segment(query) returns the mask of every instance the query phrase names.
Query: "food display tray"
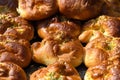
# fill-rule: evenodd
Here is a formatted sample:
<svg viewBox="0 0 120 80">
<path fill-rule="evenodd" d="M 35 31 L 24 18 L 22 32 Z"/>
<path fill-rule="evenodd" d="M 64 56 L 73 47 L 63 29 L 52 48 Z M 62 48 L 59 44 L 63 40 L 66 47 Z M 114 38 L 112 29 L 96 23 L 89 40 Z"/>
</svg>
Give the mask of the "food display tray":
<svg viewBox="0 0 120 80">
<path fill-rule="evenodd" d="M 47 67 L 45 65 L 36 63 L 33 61 L 32 60 L 28 67 L 24 68 L 25 73 L 26 72 L 28 80 L 29 80 L 30 75 L 35 71 L 43 67 Z M 0 0 L 0 7 L 1 5 L 4 6 L 2 5 L 7 6 L 13 7 L 11 6 L 16 7 L 17 6 L 17 2 L 16 1 L 18 0 Z M 79 66 L 77 67 L 76 68 L 76 69 L 80 75 L 82 79 L 83 80 L 85 79 L 83 79 L 85 74 L 85 73 L 87 69 L 83 63 Z M 35 30 L 35 32 L 34 36 L 35 34 L 34 39 L 29 43 L 33 44 L 32 43 L 37 41 L 41 41 L 41 40 L 38 36 Z M 34 26 L 34 23 L 33 24 Z"/>
</svg>

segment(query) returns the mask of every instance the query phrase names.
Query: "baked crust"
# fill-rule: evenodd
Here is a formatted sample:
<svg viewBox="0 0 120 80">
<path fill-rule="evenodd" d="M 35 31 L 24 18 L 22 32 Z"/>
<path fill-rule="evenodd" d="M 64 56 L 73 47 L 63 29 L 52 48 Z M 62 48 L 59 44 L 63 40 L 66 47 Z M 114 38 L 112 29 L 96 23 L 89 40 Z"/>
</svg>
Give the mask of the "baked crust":
<svg viewBox="0 0 120 80">
<path fill-rule="evenodd" d="M 57 79 L 64 80 L 82 80 L 79 74 L 75 68 L 71 65 L 65 62 L 56 62 L 56 63 L 46 66 L 48 67 L 42 68 L 41 68 L 37 70 L 30 75 L 30 80 L 52 80 L 54 79 L 59 80 Z"/>
<path fill-rule="evenodd" d="M 81 44 L 78 39 L 71 39 L 67 37 L 65 38 L 46 38 L 41 41 L 43 42 L 36 42 L 32 44 L 33 58 L 34 61 L 38 63 L 41 63 L 47 65 L 51 64 L 57 61 L 63 61 L 71 63 L 74 67 L 75 67 L 79 66 L 82 62 L 84 54 L 84 50 L 82 45 Z"/>
<path fill-rule="evenodd" d="M 55 36 L 57 35 L 70 36 L 74 38 L 78 37 L 81 31 L 80 26 L 77 24 L 71 21 L 66 20 L 64 21 L 59 21 L 59 19 L 55 17 L 51 19 L 48 19 L 38 22 L 38 25 L 37 30 L 38 34 L 41 38 L 45 38 L 51 36 L 57 37 Z"/>
<path fill-rule="evenodd" d="M 0 80 L 27 80 L 27 78 L 26 74 L 23 69 L 19 66 L 11 62 L 0 62 Z"/>
<path fill-rule="evenodd" d="M 100 1 L 102 0 L 96 0 L 98 1 L 94 0 L 58 0 L 58 4 L 60 13 L 61 13 L 67 17 L 70 18 L 81 20 L 87 20 L 91 18 L 93 18 L 100 14 L 100 10 L 101 12 L 103 2 Z"/>
<path fill-rule="evenodd" d="M 109 36 L 118 38 L 119 36 L 120 38 L 120 28 L 119 27 L 120 23 L 120 19 L 118 17 L 114 17 L 102 15 L 103 16 L 98 17 L 97 19 L 93 19 L 87 22 L 83 25 L 83 32 L 80 34 L 79 39 L 80 41 L 86 43 L 92 40 L 92 36 L 93 37 L 97 35 L 97 37 L 95 38 L 102 37 L 104 35 L 105 36 Z"/>
<path fill-rule="evenodd" d="M 27 40 L 23 39 L 17 39 L 12 36 L 0 35 L 0 62 L 6 62 L 7 61 L 12 62 L 24 68 L 28 66 L 31 60 L 31 55 L 30 44 Z"/>
<path fill-rule="evenodd" d="M 22 17 L 29 20 L 39 20 L 49 17 L 54 14 L 58 11 L 58 7 L 57 2 L 56 0 L 19 0 L 18 3 L 18 12 L 20 15 Z"/>
<path fill-rule="evenodd" d="M 0 23 L 1 21 L 0 28 L 0 34 L 8 35 L 13 36 L 19 38 L 28 39 L 26 40 L 31 40 L 33 38 L 34 34 L 34 29 L 32 25 L 22 18 L 11 14 L 1 14 L 0 17 Z"/>
<path fill-rule="evenodd" d="M 31 52 L 30 47 L 31 47 L 32 47 L 33 55 L 33 60 L 37 63 L 44 64 L 48 66 L 49 67 L 43 68 L 42 68 L 31 75 L 30 78 L 32 80 L 46 79 L 48 80 L 50 79 L 49 75 L 56 76 L 51 78 L 55 79 L 54 78 L 66 80 L 81 80 L 80 75 L 79 76 L 77 72 L 74 73 L 74 69 L 71 69 L 69 65 L 72 65 L 72 67 L 76 67 L 80 65 L 84 57 L 84 62 L 88 69 L 85 75 L 85 80 L 119 80 L 120 78 L 119 74 L 120 74 L 119 67 L 120 69 L 119 63 L 120 65 L 120 54 L 120 38 L 119 40 L 120 34 L 120 27 L 119 29 L 120 22 L 120 18 L 118 18 L 120 11 L 119 12 L 120 4 L 119 6 L 120 2 L 119 0 L 105 0 L 104 6 L 102 0 L 19 0 L 19 2 L 18 11 L 21 17 L 17 17 L 19 15 L 13 12 L 2 11 L 1 4 L 0 6 L 0 65 L 3 64 L 8 64 L 12 65 L 12 68 L 9 70 L 13 70 L 13 65 L 16 64 L 23 68 L 27 67 L 31 61 Z M 55 14 L 58 10 L 59 7 L 59 12 L 57 15 L 62 14 L 66 17 L 70 19 L 76 19 L 80 22 L 83 22 L 79 20 L 86 20 L 85 22 L 90 19 L 94 20 L 92 20 L 88 22 L 83 25 L 83 31 L 81 35 L 81 31 L 80 26 L 70 21 L 50 21 L 52 20 L 43 21 L 43 19 L 45 19 Z M 44 39 L 40 42 L 36 42 L 32 44 L 32 46 L 30 46 L 30 43 L 28 41 L 32 40 L 34 34 L 34 29 L 26 20 L 22 19 L 24 18 L 28 20 L 30 20 L 37 22 L 34 20 L 40 20 L 40 22 L 37 28 L 38 35 Z M 14 76 L 16 76 L 18 72 L 24 72 L 19 70 L 16 74 L 12 71 L 10 71 L 10 76 L 12 73 L 12 76 L 8 77 L 7 78 L 8 79 L 13 77 Z M 1 2 L 5 3 L 8 1 L 10 1 L 11 6 L 10 7 L 8 3 L 7 5 L 11 8 L 14 4 L 11 3 L 16 0 L 14 0 L 6 0 L 4 1 L 0 1 Z M 0 66 L 0 76 L 6 74 L 6 67 L 4 72 Z M 103 9 L 103 13 L 102 14 L 105 14 L 97 18 L 98 19 L 93 19 L 94 18 L 100 15 L 101 15 L 101 7 Z M 16 80 L 26 80 L 26 77 L 22 78 L 21 76 L 25 76 L 22 74 L 19 79 Z M 83 49 L 83 47 L 80 42 L 80 41 L 84 43 L 88 43 Z M 35 33 L 35 39 L 39 37 Z M 2 80 L 6 79 L 6 78 L 4 77 L 0 78 L 0 80 L 3 79 Z M 53 63 L 57 61 L 61 61 L 54 64 Z M 80 33 L 79 40 L 77 39 Z M 116 17 L 109 17 L 111 16 L 118 16 Z M 111 15 L 109 16 L 104 16 L 106 15 Z M 85 52 L 85 57 L 84 55 Z M 116 59 L 117 56 L 117 61 Z M 56 72 L 58 73 L 53 73 Z"/>
<path fill-rule="evenodd" d="M 111 57 L 115 56 L 117 53 L 119 56 L 120 51 L 119 53 L 120 47 L 120 38 L 116 38 L 112 37 L 113 38 L 109 37 L 106 37 L 102 38 L 97 38 L 89 42 L 85 47 L 85 55 L 84 62 L 87 67 L 90 67 L 98 65 L 104 61 L 105 60 L 106 60 Z"/>
<path fill-rule="evenodd" d="M 93 67 L 88 68 L 88 69 L 85 74 L 84 79 L 85 80 L 119 80 L 120 78 L 120 74 L 119 76 L 120 72 L 120 59 L 119 61 L 120 57 L 120 56 L 114 56 L 110 59 L 108 59 L 108 60 L 101 63 L 100 64 Z"/>
</svg>

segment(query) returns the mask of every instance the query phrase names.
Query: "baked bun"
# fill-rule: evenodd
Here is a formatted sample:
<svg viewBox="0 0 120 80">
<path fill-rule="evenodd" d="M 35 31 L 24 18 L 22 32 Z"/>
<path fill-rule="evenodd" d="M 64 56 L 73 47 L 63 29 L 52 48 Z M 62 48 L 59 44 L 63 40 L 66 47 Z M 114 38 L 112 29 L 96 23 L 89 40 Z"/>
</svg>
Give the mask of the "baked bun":
<svg viewBox="0 0 120 80">
<path fill-rule="evenodd" d="M 16 15 L 6 14 L 1 14 L 0 17 L 0 23 L 1 21 L 0 28 L 0 34 L 10 35 L 18 38 L 23 38 L 24 39 L 31 40 L 33 38 L 34 32 L 33 26 L 28 23 L 27 21 L 20 17 L 14 16 Z"/>
<path fill-rule="evenodd" d="M 97 38 L 89 42 L 85 47 L 85 53 L 84 62 L 87 67 L 90 67 L 95 66 L 101 63 L 105 60 L 106 60 L 111 57 L 117 54 L 120 54 L 119 49 L 120 51 L 120 38 L 109 37 L 105 37 L 103 38 Z"/>
<path fill-rule="evenodd" d="M 23 67 L 23 68 L 28 66 L 31 60 L 31 53 L 30 44 L 27 40 L 23 39 L 17 39 L 12 36 L 7 35 L 9 36 L 1 35 L 0 36 L 0 62 L 6 62 L 7 61 L 15 63 L 20 66 Z"/>
<path fill-rule="evenodd" d="M 23 69 L 19 66 L 11 62 L 0 62 L 0 80 L 27 80 L 26 74 Z"/>
<path fill-rule="evenodd" d="M 48 67 L 38 69 L 37 71 L 33 72 L 30 76 L 30 80 L 82 80 L 79 74 L 75 68 L 69 64 L 65 62 L 56 62 L 56 63 L 46 66 Z"/>
<path fill-rule="evenodd" d="M 74 67 L 75 67 L 79 66 L 82 62 L 84 54 L 84 52 L 83 47 L 78 39 L 71 39 L 68 37 L 63 38 L 58 35 L 56 38 L 53 38 L 49 37 L 42 40 L 42 42 L 34 42 L 32 45 L 33 56 L 33 60 L 38 63 L 41 63 L 47 65 L 51 64 L 57 61 L 63 61 L 71 63 Z"/>
<path fill-rule="evenodd" d="M 103 62 L 100 64 L 93 67 L 88 68 L 88 69 L 85 74 L 84 79 L 85 80 L 119 80 L 120 78 L 119 73 L 120 75 L 120 59 L 119 61 L 120 57 L 116 59 L 114 55 L 114 58 L 111 59 Z"/>
<path fill-rule="evenodd" d="M 61 13 L 67 17 L 70 18 L 81 20 L 87 20 L 91 18 L 93 18 L 100 14 L 102 8 L 103 2 L 100 0 L 95 1 L 97 0 L 58 0 L 58 4 L 60 13 Z"/>
<path fill-rule="evenodd" d="M 56 18 L 51 18 L 53 19 L 49 19 L 39 22 L 38 25 L 37 30 L 38 34 L 41 38 L 45 38 L 50 36 L 63 35 L 67 35 L 73 37 L 78 37 L 81 31 L 80 28 L 80 26 L 71 21 L 60 21 Z"/>
<path fill-rule="evenodd" d="M 17 8 L 19 15 L 20 13 L 20 16 L 28 20 L 39 20 L 49 17 L 58 11 L 58 9 L 57 0 L 48 0 L 50 1 L 46 0 L 19 0 L 18 3 L 18 10 Z"/>
<path fill-rule="evenodd" d="M 103 15 L 101 16 L 96 19 L 91 20 L 85 23 L 83 27 L 83 32 L 80 34 L 79 39 L 80 41 L 86 43 L 92 40 L 93 34 L 95 37 L 96 33 L 98 37 L 102 37 L 102 34 L 106 36 L 116 37 L 116 38 L 120 37 L 120 26 L 119 28 L 120 22 L 120 18 L 107 16 Z"/>
<path fill-rule="evenodd" d="M 111 16 L 120 17 L 120 0 L 104 0 L 105 2 L 104 6 L 103 4 L 103 9 L 102 14 Z"/>
</svg>

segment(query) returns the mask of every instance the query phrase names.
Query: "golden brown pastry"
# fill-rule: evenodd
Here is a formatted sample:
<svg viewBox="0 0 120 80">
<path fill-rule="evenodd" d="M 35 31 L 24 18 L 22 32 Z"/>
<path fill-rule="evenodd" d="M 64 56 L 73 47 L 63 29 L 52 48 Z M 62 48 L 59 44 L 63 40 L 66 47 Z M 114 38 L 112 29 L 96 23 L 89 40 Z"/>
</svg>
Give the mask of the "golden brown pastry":
<svg viewBox="0 0 120 80">
<path fill-rule="evenodd" d="M 18 0 L 18 12 L 20 15 L 22 17 L 28 20 L 39 20 L 49 17 L 57 12 L 58 10 L 57 0 Z"/>
<path fill-rule="evenodd" d="M 95 37 L 97 35 L 96 39 L 97 38 L 100 37 L 104 36 L 102 35 L 116 37 L 120 37 L 120 26 L 119 28 L 120 22 L 120 18 L 107 16 L 103 15 L 101 16 L 96 19 L 91 20 L 85 23 L 83 27 L 83 32 L 80 34 L 79 39 L 80 41 L 86 43 L 94 39 L 95 39 L 94 35 Z"/>
<path fill-rule="evenodd" d="M 75 68 L 69 64 L 65 62 L 56 62 L 56 63 L 46 66 L 48 67 L 38 69 L 37 71 L 33 72 L 30 76 L 30 80 L 82 80 L 79 74 Z"/>
<path fill-rule="evenodd" d="M 93 67 L 88 68 L 88 69 L 85 74 L 84 79 L 85 80 L 119 80 L 120 78 L 120 74 L 119 76 L 120 72 L 120 56 L 118 57 L 113 56 L 113 58 L 103 62 L 100 64 Z"/>
<path fill-rule="evenodd" d="M 31 53 L 30 44 L 27 40 L 23 39 L 17 39 L 12 36 L 0 35 L 0 62 L 6 62 L 7 61 L 15 63 L 20 66 L 23 67 L 23 68 L 28 66 L 31 60 Z"/>
<path fill-rule="evenodd" d="M 106 60 L 111 57 L 117 54 L 120 54 L 120 50 L 119 52 L 120 48 L 120 38 L 109 37 L 105 37 L 103 38 L 97 38 L 89 42 L 85 47 L 85 53 L 84 62 L 87 67 L 91 67 L 99 64 L 105 60 Z"/>
<path fill-rule="evenodd" d="M 100 14 L 102 8 L 103 2 L 100 0 L 58 0 L 58 4 L 60 13 L 61 13 L 67 17 L 70 18 L 81 20 L 87 20 L 91 18 L 93 18 Z"/>
<path fill-rule="evenodd" d="M 45 38 L 51 36 L 55 36 L 56 38 L 56 35 L 67 35 L 73 37 L 78 37 L 81 31 L 80 26 L 79 25 L 74 23 L 74 22 L 66 20 L 67 21 L 59 21 L 59 19 L 55 17 L 56 18 L 49 19 L 42 21 L 41 20 L 38 24 L 37 30 L 38 34 L 41 38 Z"/>
<path fill-rule="evenodd" d="M 23 69 L 19 66 L 11 62 L 0 62 L 0 80 L 27 80 L 26 74 Z"/>
<path fill-rule="evenodd" d="M 86 66 L 87 67 L 91 67 L 97 65 L 98 65 L 105 60 L 107 60 L 108 56 L 107 52 L 104 51 L 104 50 L 96 48 L 89 48 L 91 49 L 87 49 L 85 55 L 84 62 Z"/>
<path fill-rule="evenodd" d="M 57 61 L 63 61 L 71 63 L 74 67 L 75 67 L 79 66 L 82 62 L 84 54 L 84 52 L 83 47 L 78 39 L 73 39 L 69 38 L 69 36 L 63 38 L 62 35 L 60 38 L 59 34 L 56 38 L 50 37 L 49 39 L 49 37 L 42 40 L 42 42 L 34 42 L 32 45 L 33 56 L 33 60 L 38 63 L 41 63 L 47 65 L 51 64 Z"/>
<path fill-rule="evenodd" d="M 94 30 L 85 30 L 87 31 L 83 31 L 79 36 L 78 39 L 83 43 L 88 43 L 93 40 L 97 38 L 103 38 L 104 36 L 102 32 Z"/>
<path fill-rule="evenodd" d="M 0 34 L 10 35 L 18 38 L 23 38 L 24 39 L 31 40 L 33 38 L 34 32 L 33 26 L 27 22 L 27 21 L 20 17 L 18 17 L 12 14 L 1 14 L 0 17 L 0 24 L 1 22 L 0 27 Z"/>
<path fill-rule="evenodd" d="M 105 4 L 104 3 L 102 14 L 112 16 L 120 17 L 120 0 L 104 0 Z"/>
</svg>

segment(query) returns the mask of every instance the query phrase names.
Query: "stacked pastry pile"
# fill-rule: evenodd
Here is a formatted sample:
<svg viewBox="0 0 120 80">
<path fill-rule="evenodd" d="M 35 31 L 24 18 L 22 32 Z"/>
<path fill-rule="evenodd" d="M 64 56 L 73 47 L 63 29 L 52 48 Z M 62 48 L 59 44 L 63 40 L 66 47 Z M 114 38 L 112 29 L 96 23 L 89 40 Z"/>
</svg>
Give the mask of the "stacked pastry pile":
<svg viewBox="0 0 120 80">
<path fill-rule="evenodd" d="M 85 25 L 83 27 L 83 32 L 80 34 L 79 39 L 82 43 L 83 42 L 87 43 L 85 47 L 85 53 L 84 62 L 88 69 L 85 76 L 85 80 L 99 80 L 97 79 L 104 80 L 119 80 L 120 78 L 118 75 L 120 73 L 119 69 L 120 55 L 120 27 L 119 29 L 120 23 L 120 19 L 115 17 L 105 16 L 100 16 L 98 18 L 85 23 Z"/>
<path fill-rule="evenodd" d="M 30 64 L 32 57 L 31 49 L 30 40 L 32 40 L 34 33 L 34 29 L 32 25 L 27 21 L 21 17 L 19 17 L 17 13 L 13 11 L 8 9 L 4 6 L 0 6 L 1 11 L 0 12 L 0 80 L 27 80 L 27 77 L 25 71 L 22 69 L 28 66 Z"/>
<path fill-rule="evenodd" d="M 38 22 L 37 31 L 40 38 L 41 36 L 42 40 L 43 41 L 35 42 L 31 45 L 32 52 L 33 50 L 33 54 L 32 58 L 35 62 L 43 64 L 49 66 L 46 68 L 41 70 L 41 69 L 31 76 L 30 79 L 31 80 L 46 79 L 47 76 L 47 80 L 55 79 L 70 80 L 68 79 L 77 80 L 81 80 L 80 76 L 79 75 L 77 71 L 72 68 L 79 66 L 82 62 L 84 54 L 84 50 L 82 45 L 78 39 L 78 37 L 80 33 L 80 26 L 72 22 L 68 21 L 62 21 L 62 22 L 57 18 L 52 18 L 52 20 L 46 20 Z M 44 71 L 45 71 L 45 73 L 41 73 Z M 53 70 L 50 69 L 52 68 Z M 38 73 L 40 72 L 41 74 Z M 69 63 L 69 67 L 68 65 Z M 47 69 L 47 73 L 46 71 Z M 43 76 L 44 74 L 44 78 Z M 73 66 L 70 66 L 71 65 Z M 52 77 L 54 78 L 51 78 Z"/>
<path fill-rule="evenodd" d="M 81 76 L 76 69 L 76 67 L 80 66 L 83 62 L 88 69 L 85 74 L 84 80 L 119 80 L 120 78 L 119 74 L 120 74 L 120 35 L 120 10 L 119 12 L 120 5 L 120 1 L 118 0 L 115 1 L 111 0 L 54 0 L 18 0 L 18 5 L 14 12 L 5 10 L 9 8 L 1 7 L 0 8 L 0 64 L 0 79 L 4 80 L 27 80 L 26 74 L 23 69 L 29 66 L 32 60 L 36 63 L 45 65 L 47 67 L 41 68 L 30 74 L 30 80 L 82 80 Z M 37 34 L 37 38 L 42 39 L 39 41 L 33 41 Z M 11 6 L 15 0 L 11 1 Z M 13 67 L 10 66 L 15 66 L 15 70 Z"/>
</svg>

